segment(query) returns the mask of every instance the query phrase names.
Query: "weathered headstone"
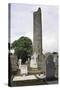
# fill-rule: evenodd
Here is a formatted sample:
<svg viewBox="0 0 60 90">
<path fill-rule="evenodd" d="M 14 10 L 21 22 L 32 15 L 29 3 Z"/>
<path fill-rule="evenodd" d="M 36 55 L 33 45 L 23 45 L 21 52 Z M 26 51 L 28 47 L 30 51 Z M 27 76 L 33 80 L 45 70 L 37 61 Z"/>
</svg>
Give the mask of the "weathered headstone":
<svg viewBox="0 0 60 90">
<path fill-rule="evenodd" d="M 21 62 L 22 60 L 20 58 L 18 63 L 19 65 L 19 69 L 21 69 Z"/>
<path fill-rule="evenodd" d="M 54 56 L 50 55 L 47 57 L 46 64 L 46 78 L 51 79 L 53 79 L 55 76 L 55 65 L 53 61 L 53 57 Z"/>
<path fill-rule="evenodd" d="M 17 56 L 13 55 L 10 55 L 11 69 L 12 71 L 13 72 L 18 70 L 18 63 Z"/>
<path fill-rule="evenodd" d="M 55 77 L 58 78 L 58 53 L 54 53 L 56 54 L 53 54 L 54 60 L 53 60 L 55 64 Z"/>
<path fill-rule="evenodd" d="M 37 68 L 37 61 L 36 60 L 37 56 L 35 52 L 34 54 L 31 58 L 30 67 L 33 68 Z"/>
<path fill-rule="evenodd" d="M 28 74 L 28 70 L 27 65 L 21 65 L 21 69 L 19 70 L 21 70 L 20 74 L 23 75 Z"/>
</svg>

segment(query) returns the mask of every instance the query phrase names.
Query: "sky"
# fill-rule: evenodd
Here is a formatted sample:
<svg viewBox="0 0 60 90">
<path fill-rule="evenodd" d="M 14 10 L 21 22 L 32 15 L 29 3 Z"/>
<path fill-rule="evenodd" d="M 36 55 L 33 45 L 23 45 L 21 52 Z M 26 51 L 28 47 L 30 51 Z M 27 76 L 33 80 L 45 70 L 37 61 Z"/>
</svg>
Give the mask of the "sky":
<svg viewBox="0 0 60 90">
<path fill-rule="evenodd" d="M 42 20 L 42 46 L 43 44 L 42 48 L 43 46 L 43 51 L 44 53 L 49 52 L 57 51 L 56 52 L 58 51 L 58 6 L 53 6 L 49 5 L 51 6 L 45 5 L 40 5 L 26 4 L 11 4 L 11 27 L 10 25 L 11 29 L 11 43 L 15 40 L 16 40 L 22 36 L 26 36 L 30 38 L 32 41 L 33 43 L 33 12 L 37 11 L 39 7 L 41 8 Z"/>
</svg>

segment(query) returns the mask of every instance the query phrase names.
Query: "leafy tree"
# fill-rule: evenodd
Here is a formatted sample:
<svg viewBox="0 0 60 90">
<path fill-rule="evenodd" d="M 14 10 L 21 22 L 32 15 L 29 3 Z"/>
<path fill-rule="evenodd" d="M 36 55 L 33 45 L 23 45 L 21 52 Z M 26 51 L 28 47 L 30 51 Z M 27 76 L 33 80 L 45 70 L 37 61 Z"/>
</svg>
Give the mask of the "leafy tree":
<svg viewBox="0 0 60 90">
<path fill-rule="evenodd" d="M 29 56 L 29 58 L 30 58 L 32 54 L 32 41 L 27 37 L 23 37 L 25 36 L 22 37 L 17 40 L 16 40 L 12 43 L 12 47 L 10 47 L 15 49 L 15 54 L 17 55 L 18 59 L 21 58 L 22 59 L 22 63 L 25 63 Z"/>
</svg>

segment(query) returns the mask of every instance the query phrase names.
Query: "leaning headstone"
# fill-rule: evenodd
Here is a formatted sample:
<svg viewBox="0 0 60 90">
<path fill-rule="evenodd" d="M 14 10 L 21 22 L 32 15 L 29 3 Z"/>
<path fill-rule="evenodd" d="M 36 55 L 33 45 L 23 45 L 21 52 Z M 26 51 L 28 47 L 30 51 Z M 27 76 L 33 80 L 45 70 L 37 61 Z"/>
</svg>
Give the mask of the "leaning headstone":
<svg viewBox="0 0 60 90">
<path fill-rule="evenodd" d="M 53 57 L 54 56 L 50 55 L 47 57 L 46 64 L 46 78 L 49 79 L 53 79 L 55 76 L 55 65 L 53 61 Z"/>
</svg>

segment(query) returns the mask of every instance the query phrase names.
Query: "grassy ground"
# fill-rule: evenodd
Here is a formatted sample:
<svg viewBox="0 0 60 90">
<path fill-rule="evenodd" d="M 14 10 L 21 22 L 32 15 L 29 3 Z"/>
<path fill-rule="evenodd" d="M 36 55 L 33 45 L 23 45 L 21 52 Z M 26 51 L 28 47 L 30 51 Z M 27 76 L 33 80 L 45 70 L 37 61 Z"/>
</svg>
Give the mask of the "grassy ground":
<svg viewBox="0 0 60 90">
<path fill-rule="evenodd" d="M 18 81 L 12 81 L 11 86 L 26 86 L 39 85 L 45 85 L 54 84 L 58 84 L 58 80 L 57 79 L 53 80 L 49 79 L 51 80 L 42 79 L 44 80 L 40 79 L 35 79 L 37 80 L 30 80 Z"/>
<path fill-rule="evenodd" d="M 10 86 L 14 87 L 15 86 L 26 86 L 39 85 L 45 85 L 54 84 L 58 84 L 58 79 L 56 78 L 50 79 L 46 78 L 48 79 L 38 79 L 38 78 L 35 80 L 30 80 L 18 81 L 13 81 L 13 79 L 15 75 L 18 76 L 20 75 L 20 71 L 16 72 L 18 73 L 14 73 L 16 74 L 12 77 Z M 29 75 L 30 75 L 30 74 L 29 73 Z"/>
</svg>

